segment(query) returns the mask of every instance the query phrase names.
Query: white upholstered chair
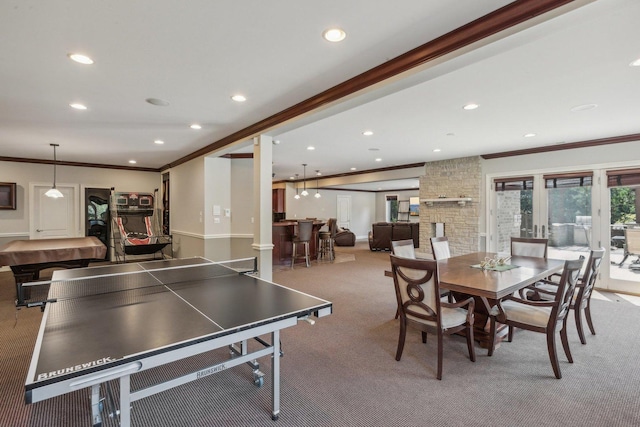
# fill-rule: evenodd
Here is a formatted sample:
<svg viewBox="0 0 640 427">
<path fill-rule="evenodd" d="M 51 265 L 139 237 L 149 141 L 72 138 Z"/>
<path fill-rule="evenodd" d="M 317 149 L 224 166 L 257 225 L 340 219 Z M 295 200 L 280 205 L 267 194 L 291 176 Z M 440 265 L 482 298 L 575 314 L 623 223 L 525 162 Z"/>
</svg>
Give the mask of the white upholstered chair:
<svg viewBox="0 0 640 427">
<path fill-rule="evenodd" d="M 511 237 L 511 256 L 524 256 L 542 258 L 547 258 L 548 239 L 544 238 L 527 238 Z"/>
<path fill-rule="evenodd" d="M 416 258 L 414 244 L 412 239 L 408 239 L 404 240 L 397 240 L 391 242 L 392 249 L 392 253 L 397 256 L 405 258 L 409 258 L 414 259 Z"/>
<path fill-rule="evenodd" d="M 448 239 L 447 237 L 432 237 L 430 239 L 433 256 L 435 260 L 439 260 L 446 259 L 450 258 L 451 256 Z"/>
</svg>

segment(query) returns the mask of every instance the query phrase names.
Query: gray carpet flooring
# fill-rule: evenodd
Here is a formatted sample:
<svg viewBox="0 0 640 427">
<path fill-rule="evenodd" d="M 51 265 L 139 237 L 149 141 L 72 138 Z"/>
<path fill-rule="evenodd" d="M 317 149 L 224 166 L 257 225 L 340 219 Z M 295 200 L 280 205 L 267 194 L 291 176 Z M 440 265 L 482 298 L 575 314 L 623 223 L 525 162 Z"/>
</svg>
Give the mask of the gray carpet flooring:
<svg viewBox="0 0 640 427">
<path fill-rule="evenodd" d="M 640 426 L 640 342 L 637 329 L 640 324 L 640 309 L 620 299 L 594 300 L 592 307 L 597 336 L 587 335 L 587 345 L 580 345 L 573 320 L 570 321 L 569 339 L 575 363 L 569 365 L 560 349 L 560 360 L 563 377 L 560 381 L 553 376 L 544 335 L 518 330 L 512 343 L 503 343 L 490 358 L 478 346 L 476 363 L 469 362 L 464 338 L 455 336 L 445 337 L 443 381 L 435 379 L 436 349 L 434 338 L 422 345 L 418 331 L 409 331 L 402 360 L 398 362 L 394 359 L 398 335 L 398 321 L 394 320 L 395 302 L 392 281 L 383 274 L 389 263 L 387 253 L 371 253 L 366 245 L 359 244 L 354 248 L 338 248 L 339 255 L 335 263 L 313 263 L 311 268 L 280 269 L 274 272 L 274 281 L 334 302 L 334 313 L 310 325 L 305 322 L 283 331 L 281 418 L 275 422 L 270 419 L 271 396 L 269 374 L 263 388 L 254 387 L 249 367 L 240 366 L 134 403 L 132 413 L 133 425 L 140 426 L 521 426 Z M 90 426 L 88 389 L 30 405 L 24 405 L 24 383 L 41 317 L 39 309 L 15 310 L 12 304 L 14 290 L 11 272 L 0 273 L 0 426 Z M 201 367 L 224 357 L 226 349 L 195 357 L 139 375 L 131 380 L 134 388 Z M 269 373 L 270 360 L 261 359 L 262 371 Z M 117 425 L 116 420 L 106 419 L 105 426 Z"/>
</svg>

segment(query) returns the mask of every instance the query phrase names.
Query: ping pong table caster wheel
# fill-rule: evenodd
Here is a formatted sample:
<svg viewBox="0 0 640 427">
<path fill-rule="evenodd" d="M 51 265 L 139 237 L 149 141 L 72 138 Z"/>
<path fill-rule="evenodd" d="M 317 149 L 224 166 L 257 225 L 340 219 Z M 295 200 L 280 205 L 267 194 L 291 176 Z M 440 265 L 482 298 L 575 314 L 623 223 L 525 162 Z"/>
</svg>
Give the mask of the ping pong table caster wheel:
<svg viewBox="0 0 640 427">
<path fill-rule="evenodd" d="M 273 421 L 277 421 L 279 417 L 279 415 L 272 415 L 272 419 Z"/>
<path fill-rule="evenodd" d="M 259 388 L 263 387 L 264 383 L 264 377 L 261 376 L 259 377 L 254 378 L 254 385 Z"/>
</svg>

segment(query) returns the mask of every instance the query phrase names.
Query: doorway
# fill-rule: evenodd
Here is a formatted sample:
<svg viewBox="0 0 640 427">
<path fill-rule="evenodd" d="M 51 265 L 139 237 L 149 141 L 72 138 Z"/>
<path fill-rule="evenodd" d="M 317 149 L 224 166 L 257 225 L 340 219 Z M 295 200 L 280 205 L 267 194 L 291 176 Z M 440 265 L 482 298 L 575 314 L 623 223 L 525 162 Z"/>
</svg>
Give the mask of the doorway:
<svg viewBox="0 0 640 427">
<path fill-rule="evenodd" d="M 85 208 L 85 236 L 96 236 L 108 249 L 110 246 L 110 214 L 109 207 L 110 189 L 100 188 L 85 188 L 84 192 Z M 105 259 L 109 259 L 109 250 L 105 255 Z"/>
<path fill-rule="evenodd" d="M 349 229 L 351 226 L 350 222 L 351 216 L 351 196 L 341 195 L 337 195 L 337 223 L 339 227 Z"/>
<path fill-rule="evenodd" d="M 44 194 L 52 187 L 50 185 L 30 184 L 30 239 L 45 239 L 54 238 L 77 237 L 81 235 L 80 233 L 78 191 L 78 187 L 73 185 L 56 185 L 57 189 L 63 194 L 63 198 L 54 198 L 48 197 Z"/>
<path fill-rule="evenodd" d="M 635 191 L 640 187 L 640 170 L 609 170 L 605 168 L 579 171 L 571 171 L 514 177 L 490 177 L 490 186 L 488 221 L 488 250 L 496 252 L 508 253 L 511 236 L 549 238 L 548 257 L 558 259 L 575 259 L 582 255 L 588 257 L 590 250 L 604 247 L 606 251 L 597 286 L 612 291 L 640 294 L 640 256 L 629 255 L 624 263 L 620 264 L 625 254 L 626 243 L 623 231 L 628 228 L 639 228 L 636 213 L 640 208 Z M 634 264 L 637 259 L 637 268 Z"/>
</svg>

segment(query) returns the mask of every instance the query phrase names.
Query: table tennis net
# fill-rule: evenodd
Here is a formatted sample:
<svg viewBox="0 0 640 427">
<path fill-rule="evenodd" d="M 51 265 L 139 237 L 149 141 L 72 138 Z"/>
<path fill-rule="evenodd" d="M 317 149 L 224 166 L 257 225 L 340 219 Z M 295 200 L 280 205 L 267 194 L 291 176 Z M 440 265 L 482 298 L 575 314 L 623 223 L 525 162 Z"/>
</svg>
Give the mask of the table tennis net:
<svg viewBox="0 0 640 427">
<path fill-rule="evenodd" d="M 23 284 L 29 291 L 24 305 L 31 306 L 43 306 L 45 303 L 117 292 L 133 291 L 143 289 L 153 292 L 156 287 L 158 292 L 166 291 L 165 285 L 173 285 L 181 283 L 206 280 L 241 274 L 253 274 L 257 272 L 257 261 L 255 257 L 221 262 L 212 262 L 182 265 L 159 268 L 143 268 L 137 271 L 115 272 L 103 274 L 99 268 L 89 268 L 84 271 L 87 275 L 75 275 L 70 278 L 29 283 Z M 74 273 L 81 271 L 76 269 Z"/>
</svg>

